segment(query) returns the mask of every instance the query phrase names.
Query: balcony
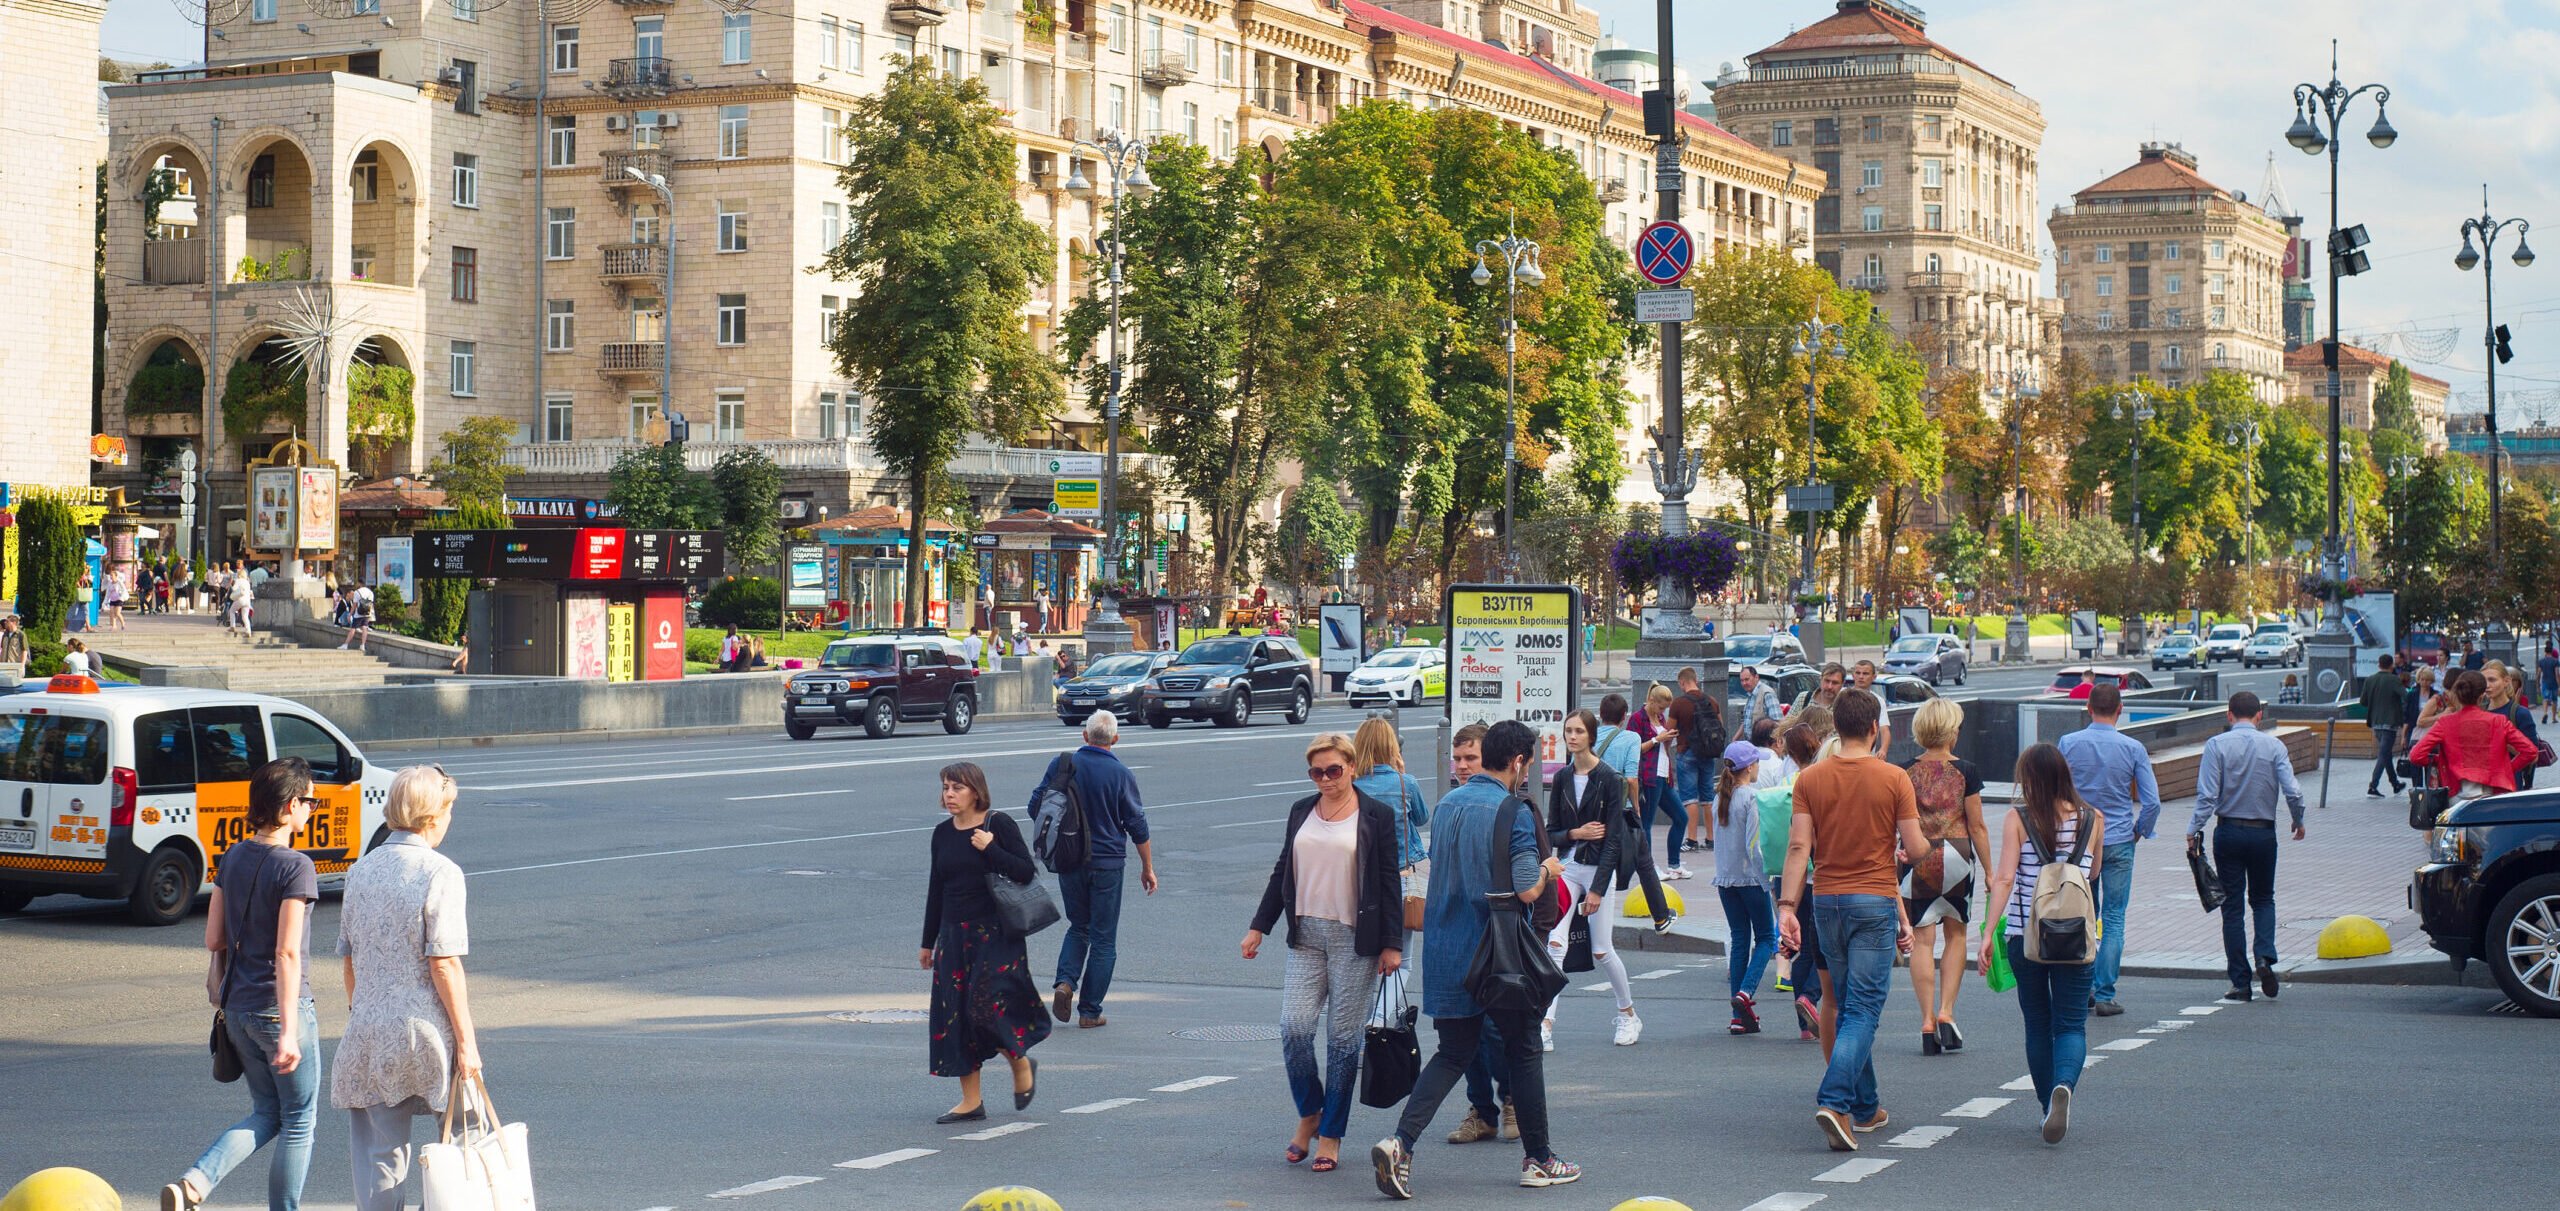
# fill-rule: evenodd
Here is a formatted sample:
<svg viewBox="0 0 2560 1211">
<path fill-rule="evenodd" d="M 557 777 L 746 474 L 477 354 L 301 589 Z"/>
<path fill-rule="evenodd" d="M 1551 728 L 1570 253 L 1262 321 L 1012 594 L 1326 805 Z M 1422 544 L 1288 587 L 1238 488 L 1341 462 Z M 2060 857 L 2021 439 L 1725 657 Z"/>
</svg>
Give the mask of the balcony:
<svg viewBox="0 0 2560 1211">
<path fill-rule="evenodd" d="M 1139 76 L 1147 86 L 1161 89 L 1186 84 L 1192 79 L 1193 71 L 1182 51 L 1147 50 L 1143 55 Z"/>
<path fill-rule="evenodd" d="M 2215 356 L 2203 359 L 2203 365 L 2206 370 L 2251 374 L 2260 373 L 2243 358 L 2231 356 Z"/>
<path fill-rule="evenodd" d="M 784 471 L 828 471 L 885 473 L 887 466 L 865 438 L 802 438 L 745 442 L 688 442 L 682 451 L 687 469 L 707 473 L 727 454 L 738 449 L 758 449 Z M 625 452 L 646 447 L 623 441 L 545 443 L 508 446 L 501 461 L 512 470 L 534 474 L 606 475 Z M 986 478 L 1046 480 L 1050 475 L 1049 462 L 1057 451 L 969 443 L 945 465 L 945 473 Z M 1123 472 L 1145 469 L 1160 475 L 1164 470 L 1160 455 L 1123 454 Z"/>
<path fill-rule="evenodd" d="M 886 14 L 889 23 L 911 26 L 940 26 L 949 16 L 949 0 L 890 0 Z"/>
<path fill-rule="evenodd" d="M 648 286 L 663 282 L 667 267 L 662 244 L 653 242 L 611 244 L 599 246 L 602 257 L 600 277 L 608 283 Z"/>
<path fill-rule="evenodd" d="M 1919 271 L 1906 273 L 1906 289 L 1918 291 L 1935 291 L 1961 293 L 1969 288 L 1964 273 L 1943 271 Z"/>
<path fill-rule="evenodd" d="M 1623 202 L 1628 198 L 1629 192 L 1626 179 L 1622 177 L 1609 177 L 1601 180 L 1598 185 L 1598 200 L 1605 204 Z"/>
<path fill-rule="evenodd" d="M 619 379 L 630 378 L 655 378 L 660 374 L 663 364 L 664 342 L 655 340 L 608 342 L 600 345 L 599 372 L 603 377 Z"/>
<path fill-rule="evenodd" d="M 663 97 L 671 90 L 675 73 L 671 60 L 661 57 L 637 57 L 610 60 L 603 88 L 607 93 L 618 98 Z"/>
<path fill-rule="evenodd" d="M 644 176 L 669 177 L 674 161 L 672 152 L 662 147 L 605 149 L 599 157 L 603 184 L 607 190 L 648 189 L 647 183 L 630 175 L 634 169 Z"/>
<path fill-rule="evenodd" d="M 150 285 L 202 284 L 206 278 L 207 241 L 195 238 L 182 239 L 146 240 L 143 244 L 143 282 Z"/>
<path fill-rule="evenodd" d="M 1888 279 L 1883 273 L 1848 277 L 1843 284 L 1849 289 L 1864 291 L 1873 294 L 1886 292 Z"/>
</svg>

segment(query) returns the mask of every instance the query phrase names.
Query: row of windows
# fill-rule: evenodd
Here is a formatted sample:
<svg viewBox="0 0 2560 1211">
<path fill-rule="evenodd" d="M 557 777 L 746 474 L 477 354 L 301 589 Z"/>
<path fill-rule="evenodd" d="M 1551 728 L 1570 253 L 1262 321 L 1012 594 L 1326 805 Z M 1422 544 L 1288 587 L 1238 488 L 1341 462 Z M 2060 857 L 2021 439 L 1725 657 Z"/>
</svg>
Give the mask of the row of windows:
<svg viewBox="0 0 2560 1211">
<path fill-rule="evenodd" d="M 2148 241 L 2132 241 L 2124 245 L 2122 259 L 2133 263 L 2151 260 L 2152 244 Z M 2117 246 L 2110 244 L 2092 245 L 2089 255 L 2093 263 L 2112 263 L 2118 259 Z M 2159 245 L 2160 259 L 2174 261 L 2183 259 L 2184 246 L 2181 240 L 2166 240 Z M 2207 260 L 2220 261 L 2227 258 L 2227 242 L 2221 239 L 2205 241 Z M 2075 263 L 2076 250 L 2070 246 L 2060 249 L 2060 263 L 2067 265 Z"/>
<path fill-rule="evenodd" d="M 860 395 L 851 391 L 827 390 L 816 393 L 817 436 L 825 441 L 857 436 L 860 425 Z M 742 441 L 747 439 L 747 393 L 742 389 L 717 388 L 709 419 L 711 441 Z M 567 443 L 577 440 L 576 399 L 569 393 L 550 393 L 544 399 L 539 439 L 546 443 Z M 624 403 L 627 426 L 623 435 L 630 441 L 651 440 L 651 428 L 661 417 L 659 396 L 654 391 L 629 394 Z"/>
<path fill-rule="evenodd" d="M 719 346 L 738 346 L 747 343 L 749 333 L 747 296 L 743 293 L 715 293 L 714 298 L 715 338 Z M 544 347 L 546 352 L 568 352 L 576 349 L 578 329 L 576 299 L 549 299 L 544 304 Z M 628 339 L 632 341 L 659 341 L 665 337 L 664 314 L 658 297 L 637 295 L 628 303 Z M 819 324 L 822 346 L 830 341 L 840 306 L 838 296 L 823 297 Z"/>
<path fill-rule="evenodd" d="M 1841 142 L 1840 119 L 1825 117 L 1811 120 L 1811 140 L 1816 145 L 1836 145 Z M 1859 142 L 1880 143 L 1885 141 L 1884 117 L 1878 115 L 1866 115 L 1858 119 Z M 1773 122 L 1770 131 L 1770 145 L 1779 147 L 1796 145 L 1796 123 L 1790 119 Z M 1936 141 L 1943 137 L 1943 115 L 1924 114 L 1918 116 L 1921 140 Z"/>
<path fill-rule="evenodd" d="M 2148 269 L 2135 268 L 2128 271 L 2128 294 L 2144 295 L 2150 293 Z M 2213 297 L 2227 294 L 2228 278 L 2222 271 L 2205 274 L 2205 292 Z M 2095 295 L 2100 298 L 2114 297 L 2115 291 L 2115 276 L 2111 273 L 2096 275 L 2093 279 Z M 2182 273 L 2172 272 L 2161 275 L 2162 294 L 2182 295 L 2185 278 Z M 2070 282 L 2066 279 L 2058 282 L 2061 297 L 2071 297 Z"/>
<path fill-rule="evenodd" d="M 715 202 L 716 251 L 720 253 L 743 253 L 749 250 L 749 217 L 744 200 L 720 199 Z M 545 258 L 551 260 L 568 260 L 577 257 L 577 212 L 575 207 L 547 207 L 545 218 Z M 655 204 L 635 207 L 631 227 L 631 243 L 654 244 L 660 241 L 660 217 Z M 840 229 L 842 208 L 839 203 L 825 203 L 822 232 L 831 226 Z M 830 239 L 826 245 L 831 249 L 838 240 Z"/>
</svg>

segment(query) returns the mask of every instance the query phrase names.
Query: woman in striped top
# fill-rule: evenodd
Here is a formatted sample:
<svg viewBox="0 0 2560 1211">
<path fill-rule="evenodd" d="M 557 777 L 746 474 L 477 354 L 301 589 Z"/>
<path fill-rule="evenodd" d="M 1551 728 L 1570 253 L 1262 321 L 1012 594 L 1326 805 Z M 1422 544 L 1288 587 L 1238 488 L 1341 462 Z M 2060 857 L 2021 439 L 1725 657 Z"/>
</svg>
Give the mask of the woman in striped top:
<svg viewBox="0 0 2560 1211">
<path fill-rule="evenodd" d="M 2077 796 L 2067 761 L 2056 746 L 2041 742 L 2020 755 L 2014 775 L 2019 805 L 2004 824 L 2002 848 L 1987 904 L 2006 904 L 2006 956 L 2016 976 L 2030 1075 L 2045 1113 L 2041 1135 L 2048 1144 L 2061 1141 L 2067 1129 L 2072 1098 L 2087 1053 L 2086 1026 L 2094 968 L 2088 965 L 2044 964 L 2026 959 L 2023 945 L 2044 853 L 2067 856 L 2085 829 L 2089 841 L 2077 864 L 2093 873 L 2101 858 L 2104 819 Z M 1994 931 L 1985 930 L 1980 956 L 1985 971 L 1992 964 Z"/>
</svg>

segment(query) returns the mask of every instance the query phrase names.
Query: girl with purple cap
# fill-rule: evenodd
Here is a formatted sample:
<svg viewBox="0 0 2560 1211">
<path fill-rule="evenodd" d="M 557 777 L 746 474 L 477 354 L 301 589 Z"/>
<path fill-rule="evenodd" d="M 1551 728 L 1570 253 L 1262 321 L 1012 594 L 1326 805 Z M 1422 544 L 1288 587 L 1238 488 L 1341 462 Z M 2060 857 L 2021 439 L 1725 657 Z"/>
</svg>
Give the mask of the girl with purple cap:
<svg viewBox="0 0 2560 1211">
<path fill-rule="evenodd" d="M 1727 1030 L 1735 1036 L 1760 1032 L 1756 1008 L 1756 990 L 1776 947 L 1776 936 L 1759 837 L 1754 766 L 1769 754 L 1744 739 L 1728 745 L 1721 754 L 1713 820 L 1715 868 L 1714 880 L 1729 932 L 1727 952 L 1733 1016 Z"/>
</svg>

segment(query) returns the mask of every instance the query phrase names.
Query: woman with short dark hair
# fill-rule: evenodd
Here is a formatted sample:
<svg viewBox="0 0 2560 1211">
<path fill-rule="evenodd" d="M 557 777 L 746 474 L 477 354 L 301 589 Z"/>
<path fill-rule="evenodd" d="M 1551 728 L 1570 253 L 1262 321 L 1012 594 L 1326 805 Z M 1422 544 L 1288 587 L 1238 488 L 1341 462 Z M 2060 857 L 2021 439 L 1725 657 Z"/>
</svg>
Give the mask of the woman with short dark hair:
<svg viewBox="0 0 2560 1211">
<path fill-rule="evenodd" d="M 1016 1110 L 1027 1108 L 1036 1092 L 1037 1064 L 1027 1052 L 1050 1034 L 1050 1022 L 1028 970 L 1023 936 L 1008 929 L 987 880 L 996 877 L 1027 885 L 1038 877 L 1030 851 L 1011 815 L 992 811 L 986 777 L 976 764 L 961 761 L 941 769 L 941 806 L 950 818 L 932 831 L 928 895 L 919 960 L 933 975 L 929 1015 L 931 1073 L 961 1081 L 961 1103 L 935 1120 L 943 1125 L 985 1119 L 979 1071 L 986 1061 L 1002 1054 L 1011 1065 Z"/>
<path fill-rule="evenodd" d="M 319 893 L 313 860 L 292 848 L 292 838 L 315 810 L 309 765 L 300 756 L 268 760 L 250 776 L 245 836 L 221 855 L 208 911 L 205 949 L 228 960 L 216 991 L 224 1028 L 240 1059 L 252 1101 L 251 1114 L 217 1137 L 188 1171 L 160 1192 L 161 1211 L 186 1211 L 199 1206 L 230 1171 L 271 1140 L 277 1145 L 269 1163 L 269 1211 L 295 1211 L 308 1170 L 321 1073 L 316 1012 L 306 972 L 310 907 Z"/>
</svg>

